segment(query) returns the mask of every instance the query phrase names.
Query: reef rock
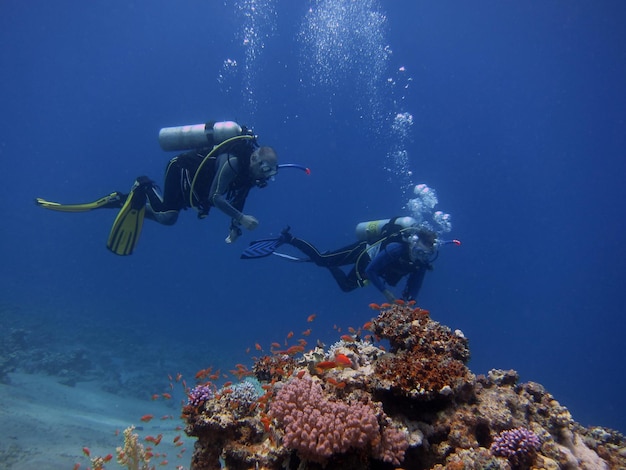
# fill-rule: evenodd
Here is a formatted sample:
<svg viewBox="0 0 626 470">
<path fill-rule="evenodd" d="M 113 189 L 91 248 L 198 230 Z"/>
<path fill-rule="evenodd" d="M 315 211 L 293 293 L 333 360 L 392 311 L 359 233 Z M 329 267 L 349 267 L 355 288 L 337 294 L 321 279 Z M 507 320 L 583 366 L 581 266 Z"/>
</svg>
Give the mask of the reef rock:
<svg viewBox="0 0 626 470">
<path fill-rule="evenodd" d="M 585 428 L 574 421 L 568 410 L 539 384 L 532 382 L 520 383 L 516 371 L 492 370 L 485 376 L 475 376 L 466 366 L 470 356 L 468 341 L 460 331 L 453 331 L 431 319 L 428 312 L 410 305 L 383 305 L 377 318 L 365 325 L 367 330 L 348 336 L 326 349 L 320 347 L 304 352 L 304 339 L 296 346 L 259 358 L 251 371 L 240 364 L 234 373 L 245 381 L 218 389 L 208 381 L 189 391 L 189 401 L 183 409 L 187 435 L 197 437 L 191 466 L 191 470 L 290 469 L 434 469 L 626 469 L 626 441 L 621 433 L 601 427 Z M 386 351 L 379 344 L 380 339 L 389 340 L 390 350 Z"/>
</svg>

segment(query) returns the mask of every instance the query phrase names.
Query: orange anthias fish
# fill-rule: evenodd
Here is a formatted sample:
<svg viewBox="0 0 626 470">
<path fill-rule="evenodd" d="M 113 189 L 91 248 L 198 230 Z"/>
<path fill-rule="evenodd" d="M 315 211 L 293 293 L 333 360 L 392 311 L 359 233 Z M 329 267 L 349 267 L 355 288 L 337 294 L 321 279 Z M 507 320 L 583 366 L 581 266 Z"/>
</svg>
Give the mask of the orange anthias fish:
<svg viewBox="0 0 626 470">
<path fill-rule="evenodd" d="M 337 367 L 337 362 L 333 361 L 322 361 L 314 365 L 318 369 L 319 369 L 323 371 Z"/>
<path fill-rule="evenodd" d="M 154 415 L 150 414 L 146 414 L 139 419 L 144 422 L 148 422 L 153 419 Z"/>
<path fill-rule="evenodd" d="M 316 314 L 312 314 L 307 317 L 307 322 L 312 322 L 316 318 Z"/>
<path fill-rule="evenodd" d="M 350 358 L 344 354 L 338 353 L 339 354 L 335 354 L 335 361 L 339 367 L 352 367 L 352 362 Z"/>
</svg>

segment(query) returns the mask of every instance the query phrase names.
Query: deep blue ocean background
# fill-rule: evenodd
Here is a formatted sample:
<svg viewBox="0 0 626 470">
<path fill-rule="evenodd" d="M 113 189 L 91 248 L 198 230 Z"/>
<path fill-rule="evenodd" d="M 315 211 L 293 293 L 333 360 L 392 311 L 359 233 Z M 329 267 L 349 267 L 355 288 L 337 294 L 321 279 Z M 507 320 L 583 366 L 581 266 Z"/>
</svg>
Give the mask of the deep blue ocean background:
<svg viewBox="0 0 626 470">
<path fill-rule="evenodd" d="M 352 242 L 357 222 L 403 214 L 414 184 L 425 183 L 438 192 L 438 208 L 452 215 L 452 237 L 462 240 L 462 247 L 445 247 L 425 282 L 419 302 L 438 322 L 463 331 L 470 340 L 472 371 L 478 374 L 496 368 L 518 370 L 522 380 L 542 383 L 583 425 L 600 425 L 626 431 L 625 393 L 626 267 L 625 231 L 626 115 L 626 3 L 619 1 L 440 2 L 327 0 L 294 2 L 289 0 L 84 2 L 4 0 L 0 8 L 1 224 L 0 303 L 52 333 L 38 347 L 86 347 L 94 362 L 106 357 L 119 367 L 132 356 L 146 369 L 162 375 L 179 371 L 189 376 L 210 364 L 225 370 L 240 362 L 252 365 L 246 348 L 282 341 L 288 332 L 314 327 L 310 340 L 336 341 L 333 325 L 358 327 L 373 315 L 367 304 L 385 300 L 372 286 L 344 295 L 324 269 L 274 258 L 243 262 L 238 256 L 251 240 L 277 234 L 288 223 L 294 233 L 327 250 Z M 235 120 L 254 128 L 261 144 L 275 146 L 281 161 L 308 165 L 312 175 L 285 169 L 266 189 L 252 191 L 245 209 L 262 224 L 230 246 L 224 243 L 229 221 L 219 210 L 200 222 L 192 211 L 183 212 L 173 228 L 146 222 L 135 254 L 118 258 L 104 247 L 115 213 L 105 210 L 82 214 L 61 214 L 35 207 L 35 196 L 61 202 L 89 202 L 114 190 L 128 191 L 137 176 L 145 174 L 161 183 L 166 162 L 176 154 L 162 151 L 156 138 L 161 127 L 200 123 L 208 120 Z"/>
</svg>

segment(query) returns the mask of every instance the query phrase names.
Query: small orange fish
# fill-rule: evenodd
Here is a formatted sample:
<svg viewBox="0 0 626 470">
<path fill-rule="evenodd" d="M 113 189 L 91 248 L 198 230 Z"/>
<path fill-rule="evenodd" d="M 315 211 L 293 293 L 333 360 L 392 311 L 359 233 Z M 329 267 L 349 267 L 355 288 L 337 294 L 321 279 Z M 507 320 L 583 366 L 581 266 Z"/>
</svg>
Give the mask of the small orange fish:
<svg viewBox="0 0 626 470">
<path fill-rule="evenodd" d="M 290 355 L 294 355 L 298 353 L 300 353 L 304 351 L 304 347 L 303 346 L 295 345 L 290 347 L 285 351 L 284 350 L 284 354 Z"/>
<path fill-rule="evenodd" d="M 90 449 L 87 447 L 83 447 L 82 449 L 84 454 L 88 457 L 90 456 Z"/>
<path fill-rule="evenodd" d="M 308 336 L 310 335 L 312 330 L 310 328 L 302 332 L 303 337 L 304 336 Z"/>
<path fill-rule="evenodd" d="M 153 394 L 151 398 L 153 401 L 158 399 L 159 397 L 159 395 L 157 394 Z"/>
<path fill-rule="evenodd" d="M 171 399 L 172 398 L 171 394 L 167 393 L 162 393 L 163 398 L 167 399 Z"/>
<path fill-rule="evenodd" d="M 370 308 L 374 310 L 380 310 L 381 306 L 375 303 L 370 303 L 369 305 L 369 309 Z"/>
<path fill-rule="evenodd" d="M 352 362 L 350 358 L 344 354 L 338 353 L 339 354 L 335 354 L 335 360 L 338 365 L 345 367 L 352 367 Z"/>
<path fill-rule="evenodd" d="M 307 322 L 313 322 L 316 317 L 316 314 L 312 314 L 307 317 Z"/>
<path fill-rule="evenodd" d="M 342 389 L 345 388 L 346 384 L 345 382 L 339 382 L 333 378 L 327 378 L 327 382 L 330 383 L 338 388 Z"/>
<path fill-rule="evenodd" d="M 264 426 L 265 432 L 269 432 L 270 430 L 270 425 L 271 421 L 269 417 L 267 416 L 265 416 L 260 419 Z"/>
<path fill-rule="evenodd" d="M 277 348 L 281 348 L 281 344 L 276 342 L 272 342 L 271 345 L 271 347 L 277 349 Z"/>
<path fill-rule="evenodd" d="M 300 370 L 297 374 L 297 378 L 299 379 L 303 379 L 302 378 L 306 372 L 305 370 Z"/>
<path fill-rule="evenodd" d="M 405 305 L 405 301 L 402 299 L 396 299 L 395 302 L 398 305 Z"/>
<path fill-rule="evenodd" d="M 150 414 L 147 414 L 143 416 L 139 419 L 143 422 L 148 422 L 153 419 L 154 415 Z"/>
<path fill-rule="evenodd" d="M 334 361 L 322 361 L 316 364 L 315 363 L 315 367 L 321 370 L 326 370 L 331 369 L 337 367 L 337 363 Z"/>
<path fill-rule="evenodd" d="M 291 331 L 287 334 L 286 338 L 289 339 L 293 337 L 294 336 L 294 332 L 292 331 Z"/>
<path fill-rule="evenodd" d="M 372 321 L 368 321 L 363 325 L 363 329 L 367 330 L 371 330 L 373 324 Z"/>
<path fill-rule="evenodd" d="M 177 447 L 179 447 L 185 444 L 184 443 L 183 441 L 179 441 L 174 444 Z"/>
<path fill-rule="evenodd" d="M 255 343 L 255 349 L 259 351 L 262 351 L 262 348 L 260 344 L 259 343 Z"/>
<path fill-rule="evenodd" d="M 356 341 L 354 337 L 350 335 L 343 335 L 339 338 L 346 342 L 354 342 Z"/>
<path fill-rule="evenodd" d="M 113 456 L 111 455 L 113 454 L 108 454 L 102 459 L 104 462 L 108 462 L 111 461 Z"/>
<path fill-rule="evenodd" d="M 176 378 L 176 382 L 180 382 L 180 381 L 182 378 L 183 377 L 181 373 L 177 373 Z"/>
<path fill-rule="evenodd" d="M 166 460 L 164 460 L 160 462 L 161 467 L 162 466 L 164 466 L 168 465 L 169 462 Z"/>
<path fill-rule="evenodd" d="M 75 463 L 75 466 L 74 464 L 73 470 L 78 470 L 80 467 L 80 463 Z"/>
<path fill-rule="evenodd" d="M 173 440 L 174 443 L 178 442 L 181 438 L 181 435 L 176 435 Z"/>
</svg>

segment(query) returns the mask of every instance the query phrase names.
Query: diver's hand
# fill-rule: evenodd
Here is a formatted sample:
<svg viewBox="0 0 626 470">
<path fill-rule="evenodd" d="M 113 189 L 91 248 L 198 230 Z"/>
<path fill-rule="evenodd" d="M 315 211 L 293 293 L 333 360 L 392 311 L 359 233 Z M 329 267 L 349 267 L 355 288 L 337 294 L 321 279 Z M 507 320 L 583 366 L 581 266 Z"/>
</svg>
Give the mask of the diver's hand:
<svg viewBox="0 0 626 470">
<path fill-rule="evenodd" d="M 396 301 L 396 297 L 395 296 L 390 290 L 386 289 L 383 292 L 383 293 L 388 301 L 388 302 L 393 303 Z"/>
<path fill-rule="evenodd" d="M 253 230 L 258 226 L 259 222 L 254 216 L 248 215 L 242 215 L 242 216 L 239 221 L 239 222 L 242 226 L 248 230 Z"/>
<path fill-rule="evenodd" d="M 233 243 L 240 236 L 241 236 L 242 232 L 240 228 L 239 227 L 235 225 L 231 225 L 229 233 L 225 240 L 226 243 L 229 244 Z"/>
</svg>

